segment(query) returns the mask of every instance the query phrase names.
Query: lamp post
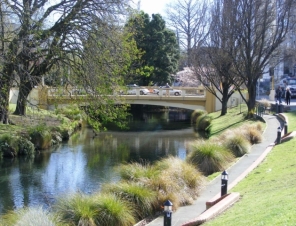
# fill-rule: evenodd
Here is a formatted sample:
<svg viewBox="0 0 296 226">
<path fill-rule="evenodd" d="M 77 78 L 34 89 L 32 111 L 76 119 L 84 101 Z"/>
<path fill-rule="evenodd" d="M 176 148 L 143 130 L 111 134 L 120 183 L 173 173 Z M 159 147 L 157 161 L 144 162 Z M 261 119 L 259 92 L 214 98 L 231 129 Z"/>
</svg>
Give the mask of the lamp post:
<svg viewBox="0 0 296 226">
<path fill-rule="evenodd" d="M 164 226 L 171 226 L 172 222 L 172 207 L 173 205 L 171 201 L 169 200 L 167 200 L 164 204 Z"/>
<path fill-rule="evenodd" d="M 223 196 L 227 194 L 227 189 L 228 179 L 228 175 L 227 171 L 223 171 L 221 175 L 221 196 Z"/>
<path fill-rule="evenodd" d="M 288 125 L 286 121 L 284 123 L 284 134 L 286 135 L 288 132 Z"/>
<path fill-rule="evenodd" d="M 278 127 L 277 132 L 277 144 L 280 144 L 281 142 L 281 127 Z"/>
</svg>

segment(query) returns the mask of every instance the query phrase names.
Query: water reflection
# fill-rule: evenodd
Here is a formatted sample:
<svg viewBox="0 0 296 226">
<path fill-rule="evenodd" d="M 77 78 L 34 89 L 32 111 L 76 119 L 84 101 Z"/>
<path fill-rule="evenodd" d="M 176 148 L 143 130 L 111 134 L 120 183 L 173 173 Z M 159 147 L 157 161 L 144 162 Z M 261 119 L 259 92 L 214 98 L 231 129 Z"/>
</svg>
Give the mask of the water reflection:
<svg viewBox="0 0 296 226">
<path fill-rule="evenodd" d="M 42 206 L 47 208 L 54 203 L 56 197 L 61 196 L 66 193 L 76 192 L 91 193 L 100 189 L 103 183 L 120 181 L 119 175 L 112 169 L 122 163 L 135 162 L 153 162 L 163 157 L 170 155 L 185 159 L 186 155 L 186 144 L 196 138 L 191 128 L 175 130 L 165 131 L 156 130 L 149 132 L 105 132 L 95 136 L 92 130 L 86 129 L 80 131 L 70 138 L 68 142 L 61 145 L 50 150 L 36 154 L 35 159 L 25 158 L 0 160 L 0 213 L 4 213 L 9 210 L 27 206 Z M 176 129 L 178 124 L 170 124 L 169 126 Z M 151 119 L 148 115 L 146 120 Z"/>
</svg>

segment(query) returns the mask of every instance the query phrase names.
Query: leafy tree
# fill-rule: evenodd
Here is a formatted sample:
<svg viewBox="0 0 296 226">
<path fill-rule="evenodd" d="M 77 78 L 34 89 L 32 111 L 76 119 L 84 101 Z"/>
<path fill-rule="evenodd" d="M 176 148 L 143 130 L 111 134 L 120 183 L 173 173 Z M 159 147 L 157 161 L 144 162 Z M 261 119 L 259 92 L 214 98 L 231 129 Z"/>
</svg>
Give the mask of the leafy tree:
<svg viewBox="0 0 296 226">
<path fill-rule="evenodd" d="M 91 37 L 92 27 L 95 22 L 99 28 L 102 23 L 107 21 L 111 22 L 115 20 L 117 16 L 124 14 L 124 8 L 127 4 L 127 0 L 116 0 L 112 1 L 102 0 L 72 0 L 74 1 L 62 0 L 49 2 L 46 0 L 21 1 L 15 0 L 0 0 L 2 13 L 11 19 L 12 29 L 10 39 L 6 39 L 1 36 L 1 54 L 3 57 L 3 67 L 0 73 L 0 118 L 1 122 L 7 123 L 8 119 L 8 108 L 9 90 L 15 80 L 19 87 L 19 94 L 15 114 L 25 115 L 26 101 L 28 95 L 33 87 L 40 83 L 41 77 L 49 72 L 54 68 L 66 65 L 73 70 L 80 70 L 74 68 L 80 65 L 84 57 L 83 50 L 83 40 Z M 3 27 L 6 27 L 7 23 L 3 18 L 0 25 L 3 33 Z"/>
<path fill-rule="evenodd" d="M 133 37 L 137 44 L 137 48 L 143 51 L 143 56 L 142 54 L 140 65 L 144 65 L 148 67 L 154 69 L 146 74 L 146 76 L 136 75 L 132 78 L 135 81 L 139 82 L 140 85 L 146 85 L 154 83 L 160 83 L 170 82 L 172 73 L 176 72 L 178 64 L 179 54 L 179 50 L 177 41 L 176 36 L 173 32 L 166 28 L 165 22 L 160 14 L 152 14 L 152 18 L 151 21 L 149 15 L 143 12 L 140 12 L 129 19 L 127 26 L 133 33 Z"/>
</svg>

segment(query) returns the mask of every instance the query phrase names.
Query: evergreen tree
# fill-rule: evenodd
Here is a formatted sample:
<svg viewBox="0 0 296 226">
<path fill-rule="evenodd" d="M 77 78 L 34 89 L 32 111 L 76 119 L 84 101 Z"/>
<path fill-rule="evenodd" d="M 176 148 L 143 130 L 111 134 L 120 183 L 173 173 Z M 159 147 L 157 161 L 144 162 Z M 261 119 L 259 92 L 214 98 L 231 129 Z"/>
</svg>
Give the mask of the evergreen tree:
<svg viewBox="0 0 296 226">
<path fill-rule="evenodd" d="M 152 70 L 145 74 L 147 76 L 136 75 L 132 76 L 133 81 L 128 82 L 137 82 L 141 85 L 146 85 L 158 83 L 159 84 L 163 84 L 167 82 L 171 82 L 171 75 L 177 71 L 178 67 L 179 53 L 179 49 L 175 33 L 172 31 L 166 28 L 165 22 L 160 14 L 152 14 L 152 20 L 147 13 L 142 12 L 130 19 L 127 25 L 134 35 L 133 36 L 137 44 L 138 49 L 140 49 L 143 53 L 140 64 L 137 66 L 148 66 L 148 68 L 152 68 Z"/>
</svg>

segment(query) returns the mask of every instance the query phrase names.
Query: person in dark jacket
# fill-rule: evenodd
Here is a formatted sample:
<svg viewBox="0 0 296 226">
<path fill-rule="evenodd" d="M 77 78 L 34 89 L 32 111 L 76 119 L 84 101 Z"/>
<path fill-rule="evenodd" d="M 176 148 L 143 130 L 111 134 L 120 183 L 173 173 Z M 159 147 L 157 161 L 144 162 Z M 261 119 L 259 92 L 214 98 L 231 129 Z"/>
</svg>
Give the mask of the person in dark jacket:
<svg viewBox="0 0 296 226">
<path fill-rule="evenodd" d="M 282 95 L 283 95 L 282 90 L 280 86 L 279 85 L 276 91 L 276 99 L 279 103 L 280 105 L 282 103 L 282 99 L 281 101 Z"/>
<path fill-rule="evenodd" d="M 291 96 L 291 92 L 289 88 L 290 87 L 287 87 L 285 92 L 285 96 L 286 104 L 289 105 L 290 105 Z"/>
</svg>

